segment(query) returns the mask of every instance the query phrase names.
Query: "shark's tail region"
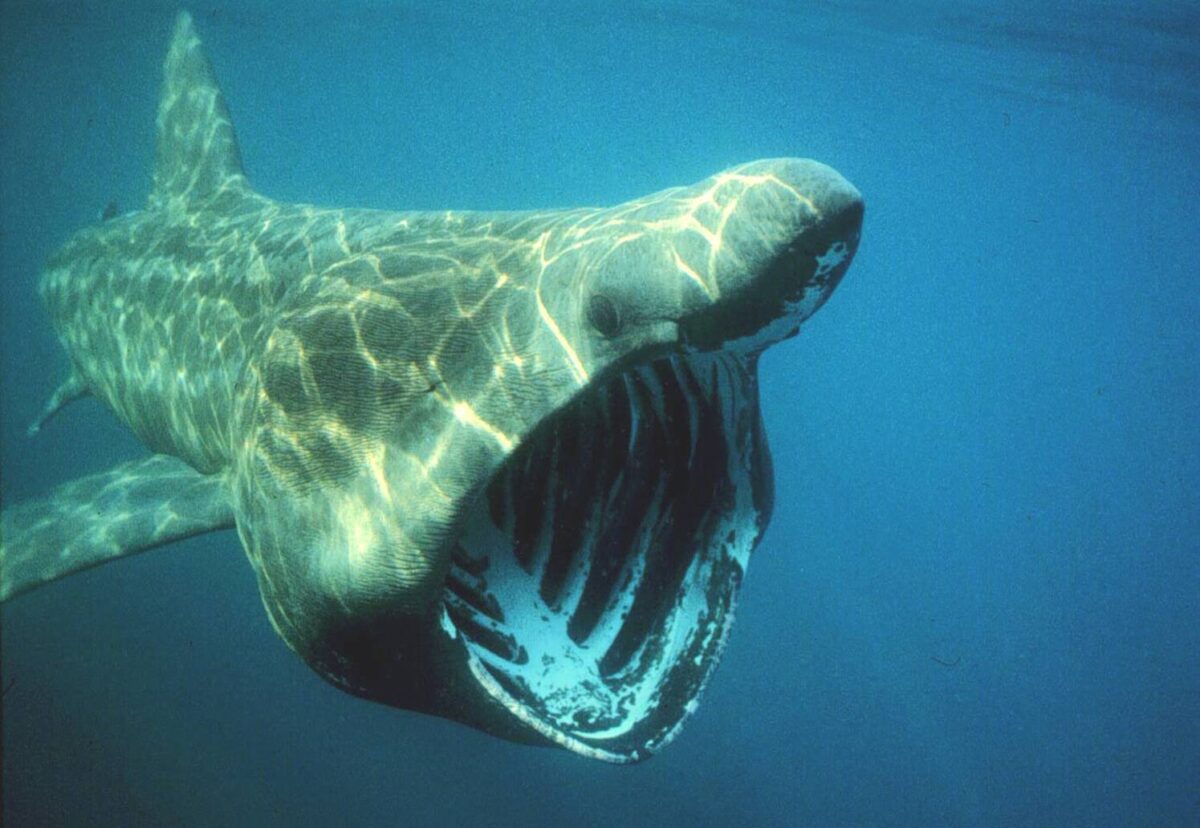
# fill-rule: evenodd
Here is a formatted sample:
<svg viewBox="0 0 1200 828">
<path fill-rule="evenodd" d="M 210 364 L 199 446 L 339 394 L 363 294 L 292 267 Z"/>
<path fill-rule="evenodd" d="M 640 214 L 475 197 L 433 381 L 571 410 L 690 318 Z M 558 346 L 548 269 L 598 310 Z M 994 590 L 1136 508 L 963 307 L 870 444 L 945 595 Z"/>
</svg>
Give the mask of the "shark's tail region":
<svg viewBox="0 0 1200 828">
<path fill-rule="evenodd" d="M 164 67 L 164 82 L 157 115 L 157 149 L 152 192 L 149 199 L 149 208 L 188 211 L 199 203 L 224 195 L 241 196 L 248 190 L 234 128 L 226 104 L 188 12 L 181 12 L 177 19 Z"/>
</svg>

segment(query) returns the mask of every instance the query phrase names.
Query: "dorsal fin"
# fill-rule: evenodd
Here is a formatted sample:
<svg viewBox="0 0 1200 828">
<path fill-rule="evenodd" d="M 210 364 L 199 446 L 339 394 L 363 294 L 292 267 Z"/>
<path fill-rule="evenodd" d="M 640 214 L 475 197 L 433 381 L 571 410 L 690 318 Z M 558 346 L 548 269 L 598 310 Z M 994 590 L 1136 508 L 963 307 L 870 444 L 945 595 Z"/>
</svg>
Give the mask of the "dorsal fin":
<svg viewBox="0 0 1200 828">
<path fill-rule="evenodd" d="M 187 210 L 198 202 L 225 190 L 246 188 L 238 144 L 225 102 L 195 29 L 190 14 L 182 12 L 178 15 L 164 67 L 164 81 L 158 110 L 156 161 L 150 207 Z"/>
</svg>

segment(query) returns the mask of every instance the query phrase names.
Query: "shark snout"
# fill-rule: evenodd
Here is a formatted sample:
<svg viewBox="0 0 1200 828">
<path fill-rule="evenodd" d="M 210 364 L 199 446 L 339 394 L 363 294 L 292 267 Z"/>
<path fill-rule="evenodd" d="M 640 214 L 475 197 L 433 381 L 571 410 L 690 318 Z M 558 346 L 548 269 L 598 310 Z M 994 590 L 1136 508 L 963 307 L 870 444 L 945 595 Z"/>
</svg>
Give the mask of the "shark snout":
<svg viewBox="0 0 1200 828">
<path fill-rule="evenodd" d="M 807 310 L 806 317 L 816 310 L 827 299 L 844 275 L 857 250 L 865 209 L 861 193 L 842 178 L 844 186 L 830 192 L 821 212 L 821 218 L 814 224 L 801 230 L 793 242 L 781 255 L 784 265 L 790 259 L 796 270 L 794 278 L 797 286 L 807 290 L 819 289 L 820 293 L 817 303 Z"/>
<path fill-rule="evenodd" d="M 728 251 L 713 274 L 717 289 L 711 301 L 680 320 L 680 337 L 687 346 L 703 350 L 730 347 L 758 350 L 797 333 L 800 324 L 826 302 L 848 269 L 858 247 L 865 207 L 860 192 L 834 169 L 814 161 L 787 159 L 759 162 L 729 171 L 747 182 L 724 232 Z"/>
</svg>

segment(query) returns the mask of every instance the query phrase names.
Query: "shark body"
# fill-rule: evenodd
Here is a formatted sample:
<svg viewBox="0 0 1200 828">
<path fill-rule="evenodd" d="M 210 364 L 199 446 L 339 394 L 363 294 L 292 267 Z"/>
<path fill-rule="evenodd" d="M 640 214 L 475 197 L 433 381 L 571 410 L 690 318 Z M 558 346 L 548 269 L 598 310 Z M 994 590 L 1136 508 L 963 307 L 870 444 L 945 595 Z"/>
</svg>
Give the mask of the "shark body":
<svg viewBox="0 0 1200 828">
<path fill-rule="evenodd" d="M 83 229 L 49 261 L 40 288 L 73 369 L 47 413 L 84 392 L 104 400 L 154 454 L 64 485 L 47 497 L 4 511 L 0 598 L 7 598 L 72 572 L 200 532 L 235 526 L 255 572 L 268 616 L 283 640 L 323 677 L 348 692 L 393 705 L 449 717 L 511 739 L 559 746 L 608 761 L 635 762 L 667 744 L 692 709 L 723 648 L 740 579 L 770 516 L 773 477 L 757 401 L 756 360 L 762 349 L 790 334 L 829 297 L 856 251 L 863 212 L 858 192 L 828 166 L 797 159 L 758 161 L 611 208 L 508 213 L 401 213 L 282 204 L 256 193 L 245 179 L 229 114 L 188 15 L 179 16 L 166 62 L 153 190 L 146 209 Z"/>
</svg>

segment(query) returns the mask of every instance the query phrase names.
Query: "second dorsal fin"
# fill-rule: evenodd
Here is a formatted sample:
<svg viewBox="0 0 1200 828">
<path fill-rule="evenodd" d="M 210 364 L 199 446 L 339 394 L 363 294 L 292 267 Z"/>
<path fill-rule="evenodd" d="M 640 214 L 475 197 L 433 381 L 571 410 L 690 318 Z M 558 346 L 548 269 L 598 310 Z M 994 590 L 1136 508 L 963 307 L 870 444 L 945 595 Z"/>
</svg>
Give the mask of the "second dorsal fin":
<svg viewBox="0 0 1200 828">
<path fill-rule="evenodd" d="M 240 153 L 233 126 L 224 100 L 189 14 L 182 11 L 178 16 L 164 67 L 164 81 L 158 110 L 156 160 L 150 204 L 151 208 L 186 210 L 222 191 L 247 188 Z"/>
</svg>

